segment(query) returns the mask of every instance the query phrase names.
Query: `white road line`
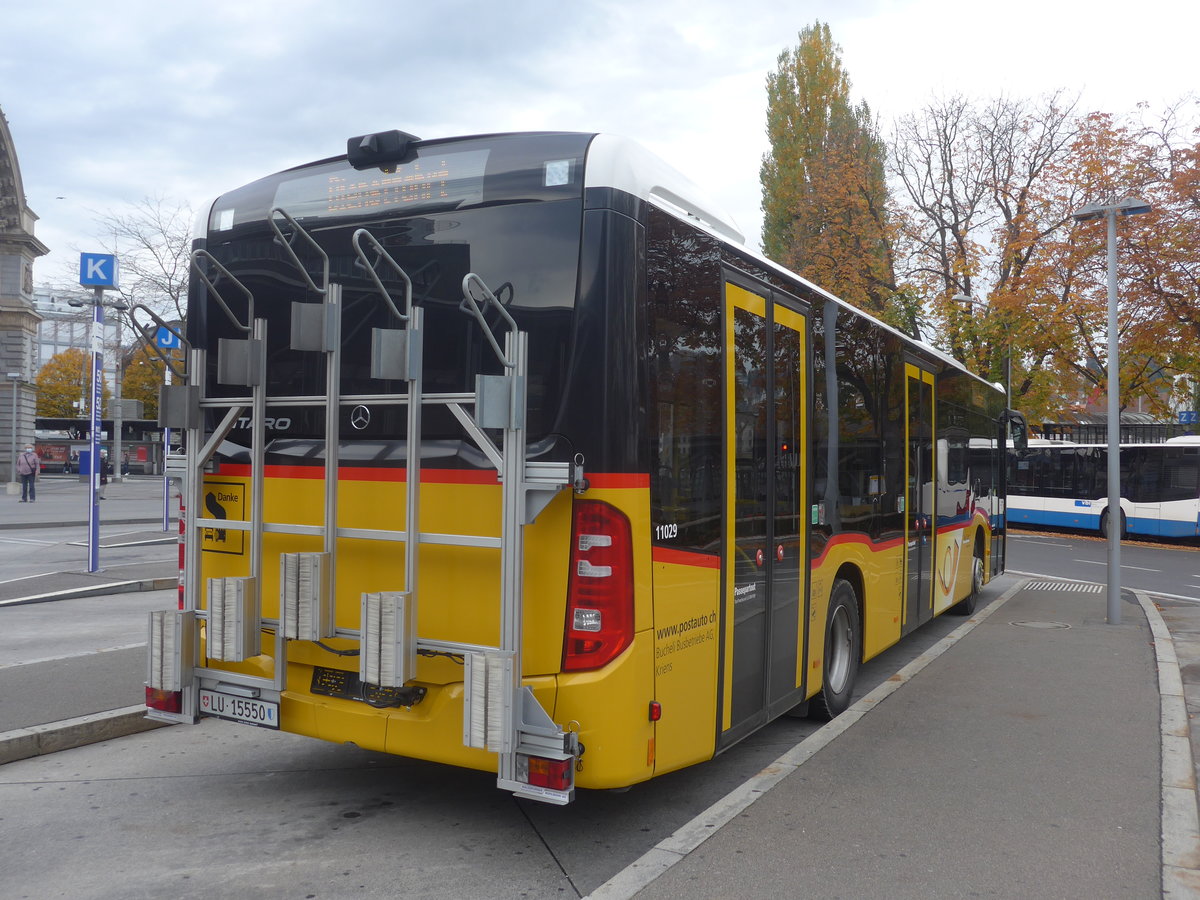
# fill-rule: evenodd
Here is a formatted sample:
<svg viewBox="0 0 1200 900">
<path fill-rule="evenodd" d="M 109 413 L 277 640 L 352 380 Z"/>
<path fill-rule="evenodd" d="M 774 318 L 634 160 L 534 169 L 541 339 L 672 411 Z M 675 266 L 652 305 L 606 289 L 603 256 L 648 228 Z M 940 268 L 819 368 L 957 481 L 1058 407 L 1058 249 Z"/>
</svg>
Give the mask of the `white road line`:
<svg viewBox="0 0 1200 900">
<path fill-rule="evenodd" d="M 54 572 L 49 572 L 18 577 L 11 579 L 6 579 L 0 583 L 1 584 L 9 584 L 30 579 L 45 577 L 51 575 L 60 574 L 56 571 Z"/>
<path fill-rule="evenodd" d="M 27 660 L 11 663 L 0 663 L 0 669 L 51 662 L 59 661 L 103 653 L 142 648 L 147 646 L 146 642 L 142 642 L 79 652 L 57 656 Z"/>
<path fill-rule="evenodd" d="M 1163 592 L 1158 590 L 1141 588 L 1129 585 L 1123 584 L 1121 590 L 1136 591 L 1141 591 L 1156 597 L 1172 600 L 1176 600 L 1195 603 L 1200 603 L 1200 597 L 1189 596 Z M 1083 582 L 1079 579 L 1065 578 L 1061 576 L 1007 569 L 1004 574 L 1030 578 L 1043 579 L 1090 584 L 1097 584 L 1094 582 Z"/>
<path fill-rule="evenodd" d="M 1163 569 L 1149 568 L 1127 565 L 1121 565 L 1120 568 L 1162 574 Z M 1072 561 L 1084 564 L 1107 566 L 1107 561 L 1100 561 L 1077 559 Z"/>
</svg>

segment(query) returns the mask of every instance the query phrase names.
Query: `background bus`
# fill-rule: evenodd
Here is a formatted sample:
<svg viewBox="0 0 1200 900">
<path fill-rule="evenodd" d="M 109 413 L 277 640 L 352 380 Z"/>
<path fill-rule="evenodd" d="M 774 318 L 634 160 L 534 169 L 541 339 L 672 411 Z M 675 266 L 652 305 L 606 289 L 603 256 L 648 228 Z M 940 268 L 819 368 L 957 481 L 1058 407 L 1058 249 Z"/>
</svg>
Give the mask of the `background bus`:
<svg viewBox="0 0 1200 900">
<path fill-rule="evenodd" d="M 889 327 L 747 249 L 735 227 L 693 185 L 634 143 L 602 134 L 506 134 L 423 141 L 395 132 L 351 139 L 347 155 L 281 172 L 217 198 L 199 235 L 188 317 L 188 380 L 163 396 L 169 427 L 186 429 L 184 608 L 152 616 L 147 703 L 156 719 L 189 722 L 210 714 L 387 752 L 497 772 L 497 785 L 525 797 L 566 804 L 576 787 L 621 788 L 712 757 L 781 714 L 808 704 L 831 716 L 849 705 L 859 665 L 950 607 L 968 613 L 984 583 L 1004 567 L 1003 456 L 1006 421 L 1003 393 L 944 354 Z"/>
<path fill-rule="evenodd" d="M 1030 440 L 1028 450 L 1009 452 L 1009 515 L 1011 523 L 1097 530 L 1107 536 L 1109 524 L 1106 445 Z M 1200 536 L 1200 436 L 1175 437 L 1163 443 L 1121 445 L 1121 534 L 1183 538 Z"/>
</svg>

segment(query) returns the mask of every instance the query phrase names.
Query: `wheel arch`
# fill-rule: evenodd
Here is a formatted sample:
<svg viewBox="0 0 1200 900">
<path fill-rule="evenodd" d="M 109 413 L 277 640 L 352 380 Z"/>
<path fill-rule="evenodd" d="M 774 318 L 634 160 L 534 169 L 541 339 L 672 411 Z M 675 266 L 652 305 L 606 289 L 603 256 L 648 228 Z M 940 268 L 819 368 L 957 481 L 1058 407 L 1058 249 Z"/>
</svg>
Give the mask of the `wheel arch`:
<svg viewBox="0 0 1200 900">
<path fill-rule="evenodd" d="M 865 579 L 862 571 L 856 563 L 846 562 L 840 566 L 835 575 L 835 582 L 839 579 L 848 582 L 854 591 L 858 610 L 860 627 L 864 632 L 859 642 L 859 661 L 862 662 L 866 647 L 865 634 L 866 623 L 865 596 Z"/>
</svg>

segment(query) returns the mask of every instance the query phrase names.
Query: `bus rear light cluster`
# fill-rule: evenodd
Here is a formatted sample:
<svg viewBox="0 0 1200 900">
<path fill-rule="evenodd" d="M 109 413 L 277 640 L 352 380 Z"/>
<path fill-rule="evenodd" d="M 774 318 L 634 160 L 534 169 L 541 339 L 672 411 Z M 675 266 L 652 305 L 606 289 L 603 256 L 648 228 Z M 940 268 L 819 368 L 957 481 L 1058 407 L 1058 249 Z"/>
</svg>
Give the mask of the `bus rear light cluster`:
<svg viewBox="0 0 1200 900">
<path fill-rule="evenodd" d="M 517 753 L 516 758 L 516 780 L 522 783 L 558 791 L 567 791 L 573 787 L 573 774 L 574 758 L 554 759 Z"/>
<path fill-rule="evenodd" d="M 564 671 L 579 671 L 599 668 L 612 661 L 631 644 L 633 637 L 633 558 L 631 528 L 628 518 L 618 509 L 602 501 L 576 500 L 574 507 L 572 549 L 563 660 Z"/>
<path fill-rule="evenodd" d="M 178 523 L 179 527 L 178 550 L 178 609 L 183 611 L 185 604 L 185 577 L 186 525 L 186 508 L 184 504 L 182 494 L 180 494 Z"/>
<path fill-rule="evenodd" d="M 145 686 L 145 704 L 148 709 L 171 713 L 182 713 L 182 691 L 171 691 Z"/>
</svg>

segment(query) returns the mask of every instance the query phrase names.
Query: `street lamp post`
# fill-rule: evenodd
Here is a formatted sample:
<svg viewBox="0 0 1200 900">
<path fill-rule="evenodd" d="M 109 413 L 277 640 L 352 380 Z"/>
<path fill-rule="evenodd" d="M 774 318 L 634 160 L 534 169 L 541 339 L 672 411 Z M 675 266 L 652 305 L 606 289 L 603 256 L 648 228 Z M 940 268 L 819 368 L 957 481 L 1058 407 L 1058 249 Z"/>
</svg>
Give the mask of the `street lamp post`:
<svg viewBox="0 0 1200 900">
<path fill-rule="evenodd" d="M 1135 198 L 1126 198 L 1118 202 L 1089 204 L 1075 211 L 1072 216 L 1077 223 L 1105 218 L 1107 225 L 1107 290 L 1108 298 L 1107 321 L 1107 469 L 1108 495 L 1107 517 L 1108 527 L 1108 581 L 1107 622 L 1112 625 L 1121 625 L 1121 607 L 1120 546 L 1122 527 L 1120 480 L 1120 405 L 1118 328 L 1116 223 L 1117 215 L 1128 216 L 1148 212 L 1152 208 L 1145 201 Z"/>
</svg>

